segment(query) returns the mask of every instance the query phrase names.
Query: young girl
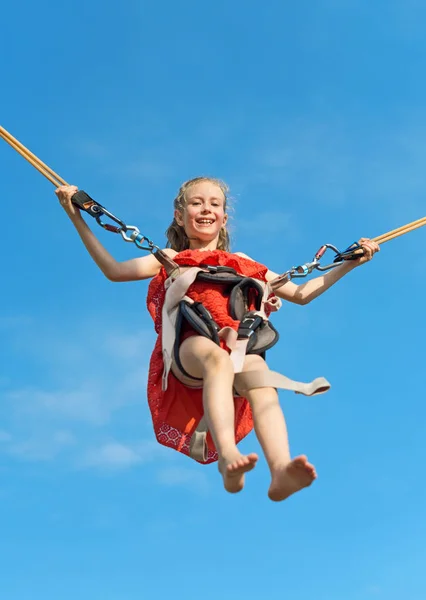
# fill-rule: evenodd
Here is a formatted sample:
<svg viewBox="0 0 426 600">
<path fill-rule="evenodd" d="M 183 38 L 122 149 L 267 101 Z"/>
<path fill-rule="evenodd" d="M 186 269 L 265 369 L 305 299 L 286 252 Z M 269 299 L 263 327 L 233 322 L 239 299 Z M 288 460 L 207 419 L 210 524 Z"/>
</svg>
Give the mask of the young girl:
<svg viewBox="0 0 426 600">
<path fill-rule="evenodd" d="M 241 454 L 236 444 L 254 428 L 271 472 L 271 482 L 268 493 L 270 500 L 280 501 L 311 484 L 317 477 L 315 469 L 304 455 L 291 459 L 285 422 L 276 389 L 272 387 L 250 389 L 243 398 L 233 393 L 234 370 L 226 344 L 222 340 L 220 346 L 211 340 L 198 334 L 188 324 L 183 330 L 179 352 L 181 367 L 192 377 L 202 380 L 202 387 L 190 387 L 177 369 L 169 373 L 167 390 L 162 389 L 163 360 L 162 353 L 162 308 L 165 296 L 164 283 L 167 277 L 164 268 L 153 254 L 118 263 L 98 241 L 71 200 L 78 189 L 74 186 L 61 186 L 55 192 L 92 258 L 107 278 L 115 282 L 151 279 L 147 303 L 158 337 L 151 359 L 148 383 L 148 401 L 158 442 L 189 455 L 189 440 L 196 424 L 204 414 L 208 429 L 207 443 L 209 451 L 206 462 L 217 461 L 226 491 L 233 493 L 243 490 L 245 473 L 255 468 L 258 457 L 255 453 Z M 243 275 L 267 282 L 273 280 L 278 275 L 241 252 L 231 253 L 227 228 L 227 186 L 221 181 L 205 177 L 199 177 L 183 183 L 174 202 L 174 218 L 167 231 L 168 247 L 163 251 L 179 265 L 218 265 L 231 267 Z M 276 297 L 298 304 L 306 304 L 323 293 L 353 268 L 370 260 L 380 248 L 374 241 L 363 238 L 359 241 L 365 253 L 355 261 L 348 261 L 325 274 L 298 285 L 290 281 L 275 290 Z M 204 304 L 220 327 L 238 328 L 238 322 L 230 316 L 221 286 L 195 280 L 187 292 L 189 297 Z M 268 366 L 258 354 L 247 354 L 242 371 L 267 370 Z"/>
</svg>

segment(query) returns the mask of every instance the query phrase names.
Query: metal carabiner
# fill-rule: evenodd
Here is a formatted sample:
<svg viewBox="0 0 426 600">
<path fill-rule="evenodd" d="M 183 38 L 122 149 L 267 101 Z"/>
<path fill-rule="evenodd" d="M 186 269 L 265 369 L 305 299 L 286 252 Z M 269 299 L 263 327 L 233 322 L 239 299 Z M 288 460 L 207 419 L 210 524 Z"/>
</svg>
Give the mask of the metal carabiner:
<svg viewBox="0 0 426 600">
<path fill-rule="evenodd" d="M 314 268 L 320 271 L 326 271 L 336 267 L 342 263 L 343 259 L 339 260 L 340 253 L 337 247 L 331 244 L 326 244 L 322 245 L 315 255 L 314 259 L 317 263 Z M 331 250 L 335 253 L 336 257 L 334 261 L 328 265 L 322 266 L 319 261 L 324 255 L 329 248 Z"/>
<path fill-rule="evenodd" d="M 318 268 L 319 262 L 316 258 L 312 262 L 306 263 L 293 268 L 290 272 L 291 278 L 300 278 L 305 277 L 311 273 L 314 269 Z"/>
<path fill-rule="evenodd" d="M 142 234 L 141 234 L 139 229 L 135 226 L 124 225 L 124 228 L 119 231 L 123 239 L 127 242 L 133 242 L 138 248 L 152 252 L 159 249 L 152 241 Z M 127 235 L 127 231 L 132 231 L 131 235 Z M 146 242 L 149 245 L 147 246 L 142 245 Z"/>
<path fill-rule="evenodd" d="M 126 228 L 125 223 L 120 219 L 111 213 L 106 209 L 100 205 L 95 205 L 91 207 L 91 211 L 95 213 L 94 216 L 98 224 L 103 228 L 113 230 L 108 224 L 103 222 L 101 217 L 104 215 L 119 225 L 116 232 L 120 234 L 122 230 Z"/>
</svg>

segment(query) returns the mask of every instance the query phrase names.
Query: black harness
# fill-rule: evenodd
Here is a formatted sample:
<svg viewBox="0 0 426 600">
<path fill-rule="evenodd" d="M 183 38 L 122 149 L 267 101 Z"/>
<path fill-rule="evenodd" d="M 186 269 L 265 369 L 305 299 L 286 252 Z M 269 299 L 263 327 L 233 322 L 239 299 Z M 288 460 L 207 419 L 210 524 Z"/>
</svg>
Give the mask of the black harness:
<svg viewBox="0 0 426 600">
<path fill-rule="evenodd" d="M 197 274 L 196 281 L 203 281 L 224 286 L 224 292 L 228 299 L 228 308 L 230 316 L 235 320 L 239 321 L 238 333 L 238 340 L 248 339 L 246 354 L 257 354 L 265 358 L 266 351 L 276 344 L 280 335 L 270 322 L 257 313 L 261 308 L 262 300 L 264 292 L 262 287 L 256 280 L 239 274 L 231 267 L 220 266 L 200 265 L 205 271 Z M 200 302 L 191 303 L 186 300 L 180 300 L 176 321 L 176 338 L 173 350 L 174 359 L 179 369 L 187 376 L 196 379 L 185 371 L 180 361 L 179 354 L 180 341 L 183 324 L 187 322 L 197 333 L 220 345 L 219 333 L 220 329 L 207 308 Z M 249 308 L 254 305 L 254 309 Z"/>
</svg>

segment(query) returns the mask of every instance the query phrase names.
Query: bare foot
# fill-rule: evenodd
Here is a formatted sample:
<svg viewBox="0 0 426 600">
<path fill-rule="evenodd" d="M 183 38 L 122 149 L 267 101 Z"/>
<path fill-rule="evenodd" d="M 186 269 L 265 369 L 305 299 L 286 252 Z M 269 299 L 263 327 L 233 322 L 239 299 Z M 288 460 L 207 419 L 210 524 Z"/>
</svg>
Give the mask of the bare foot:
<svg viewBox="0 0 426 600">
<path fill-rule="evenodd" d="M 254 468 L 258 459 L 257 454 L 253 453 L 246 456 L 239 454 L 231 460 L 223 458 L 223 459 L 219 461 L 219 470 L 223 477 L 225 489 L 231 493 L 236 493 L 241 491 L 244 486 L 244 474 Z"/>
<path fill-rule="evenodd" d="M 302 455 L 294 459 L 287 465 L 283 468 L 273 473 L 271 485 L 268 494 L 269 498 L 274 501 L 281 501 L 287 498 L 291 495 L 300 490 L 311 485 L 317 476 L 314 466 L 307 462 L 307 457 Z"/>
</svg>

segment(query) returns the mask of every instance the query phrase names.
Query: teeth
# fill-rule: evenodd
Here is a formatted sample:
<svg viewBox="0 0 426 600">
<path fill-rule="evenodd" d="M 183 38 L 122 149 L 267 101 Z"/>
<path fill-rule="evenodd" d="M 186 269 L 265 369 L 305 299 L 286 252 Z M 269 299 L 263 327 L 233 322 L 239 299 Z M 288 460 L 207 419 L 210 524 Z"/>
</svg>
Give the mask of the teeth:
<svg viewBox="0 0 426 600">
<path fill-rule="evenodd" d="M 201 224 L 211 224 L 214 222 L 211 220 L 199 220 L 201 221 L 197 221 Z"/>
</svg>

